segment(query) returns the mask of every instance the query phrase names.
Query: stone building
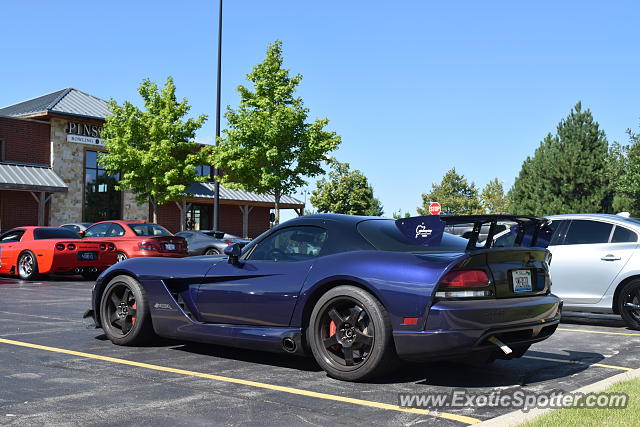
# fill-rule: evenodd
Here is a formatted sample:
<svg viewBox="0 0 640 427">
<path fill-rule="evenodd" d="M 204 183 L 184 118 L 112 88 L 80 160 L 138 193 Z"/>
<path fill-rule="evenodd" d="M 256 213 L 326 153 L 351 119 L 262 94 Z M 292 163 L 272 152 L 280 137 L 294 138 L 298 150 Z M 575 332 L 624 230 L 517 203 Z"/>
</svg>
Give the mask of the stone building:
<svg viewBox="0 0 640 427">
<path fill-rule="evenodd" d="M 0 230 L 5 231 L 13 227 L 25 225 L 58 225 L 71 222 L 95 222 L 108 219 L 149 220 L 151 212 L 148 203 L 138 204 L 130 191 L 116 191 L 117 176 L 109 176 L 97 161 L 98 153 L 106 151 L 100 133 L 109 110 L 106 101 L 72 88 L 68 88 L 8 106 L 0 109 Z M 228 233 L 251 237 L 257 236 L 270 227 L 270 212 L 274 205 L 273 196 L 220 188 L 220 229 Z M 187 227 L 195 229 L 212 229 L 214 186 L 211 182 L 195 183 L 187 192 Z M 180 230 L 180 205 L 174 203 L 158 207 L 158 222 L 173 232 Z M 284 197 L 281 203 L 282 209 L 294 209 L 301 215 L 305 204 L 291 197 Z M 199 168 L 199 173 L 211 177 L 211 166 L 205 165 Z"/>
</svg>

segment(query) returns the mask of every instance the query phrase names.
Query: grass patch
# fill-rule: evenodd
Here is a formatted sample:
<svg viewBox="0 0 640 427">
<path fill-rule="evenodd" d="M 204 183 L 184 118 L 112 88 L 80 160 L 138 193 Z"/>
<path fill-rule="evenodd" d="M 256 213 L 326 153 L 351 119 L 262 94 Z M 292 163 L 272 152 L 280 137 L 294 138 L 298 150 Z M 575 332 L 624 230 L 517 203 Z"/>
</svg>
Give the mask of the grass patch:
<svg viewBox="0 0 640 427">
<path fill-rule="evenodd" d="M 627 407 L 623 409 L 599 409 L 567 408 L 554 411 L 544 415 L 522 425 L 528 427 L 568 426 L 572 425 L 577 426 L 592 426 L 596 427 L 605 426 L 640 426 L 640 379 L 635 379 L 615 384 L 603 391 L 609 393 L 625 393 L 629 395 Z"/>
</svg>

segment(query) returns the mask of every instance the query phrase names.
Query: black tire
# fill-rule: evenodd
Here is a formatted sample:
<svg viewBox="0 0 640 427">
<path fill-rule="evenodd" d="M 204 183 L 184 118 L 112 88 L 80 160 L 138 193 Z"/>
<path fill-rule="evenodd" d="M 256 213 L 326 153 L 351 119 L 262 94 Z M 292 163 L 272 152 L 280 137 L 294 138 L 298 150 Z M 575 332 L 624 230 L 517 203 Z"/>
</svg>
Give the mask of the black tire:
<svg viewBox="0 0 640 427">
<path fill-rule="evenodd" d="M 117 256 L 117 261 L 115 262 L 121 262 L 127 259 L 128 259 L 128 257 L 126 253 L 122 252 L 118 252 L 116 256 Z"/>
<path fill-rule="evenodd" d="M 16 268 L 17 268 L 18 276 L 23 280 L 28 281 L 32 280 L 36 280 L 39 276 L 38 264 L 37 259 L 34 253 L 30 251 L 25 251 L 19 256 Z"/>
<path fill-rule="evenodd" d="M 219 255 L 221 252 L 215 248 L 207 248 L 204 253 L 204 255 Z"/>
<path fill-rule="evenodd" d="M 392 329 L 387 312 L 380 302 L 368 292 L 354 286 L 338 286 L 327 291 L 317 302 L 311 314 L 307 334 L 307 341 L 317 362 L 332 378 L 348 381 L 364 381 L 391 371 L 397 366 L 397 359 L 391 333 Z"/>
<path fill-rule="evenodd" d="M 640 330 L 640 279 L 635 279 L 626 284 L 621 290 L 617 300 L 618 306 L 618 310 L 628 327 L 636 330 Z"/>
<path fill-rule="evenodd" d="M 85 280 L 91 281 L 95 281 L 99 275 L 101 273 L 95 272 L 90 272 L 88 273 L 83 273 L 81 274 Z"/>
<path fill-rule="evenodd" d="M 143 288 L 135 279 L 125 275 L 119 275 L 110 281 L 103 292 L 99 306 L 101 325 L 106 335 L 114 344 L 126 346 L 134 346 L 146 343 L 155 336 L 152 325 L 146 294 Z"/>
</svg>

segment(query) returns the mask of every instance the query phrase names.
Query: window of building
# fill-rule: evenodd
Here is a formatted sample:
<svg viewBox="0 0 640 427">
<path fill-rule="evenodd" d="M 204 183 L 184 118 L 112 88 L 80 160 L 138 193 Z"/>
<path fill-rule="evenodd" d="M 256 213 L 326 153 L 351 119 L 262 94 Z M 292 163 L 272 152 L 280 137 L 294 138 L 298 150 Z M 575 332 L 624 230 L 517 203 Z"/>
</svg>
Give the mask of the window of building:
<svg viewBox="0 0 640 427">
<path fill-rule="evenodd" d="M 209 178 L 211 178 L 211 166 L 207 165 L 202 165 L 204 166 L 199 166 L 196 168 L 196 172 L 197 176 L 205 176 Z"/>
<path fill-rule="evenodd" d="M 99 152 L 87 150 L 85 153 L 85 181 L 84 208 L 83 213 L 84 221 L 91 222 L 95 222 L 112 219 L 117 219 L 121 217 L 122 194 L 115 187 L 119 179 L 119 175 L 109 175 L 98 163 Z"/>
</svg>

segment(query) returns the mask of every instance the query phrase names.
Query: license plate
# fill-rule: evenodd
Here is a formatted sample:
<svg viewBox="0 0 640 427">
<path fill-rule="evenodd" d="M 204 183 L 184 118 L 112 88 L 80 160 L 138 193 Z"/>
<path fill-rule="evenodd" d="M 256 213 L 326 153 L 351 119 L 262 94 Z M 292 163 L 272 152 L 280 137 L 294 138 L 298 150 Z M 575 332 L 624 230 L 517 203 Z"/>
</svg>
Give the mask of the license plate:
<svg viewBox="0 0 640 427">
<path fill-rule="evenodd" d="M 177 248 L 175 248 L 175 244 L 171 244 L 169 243 L 164 245 L 165 250 L 172 251 L 173 251 Z"/>
<path fill-rule="evenodd" d="M 82 252 L 78 252 L 78 258 L 81 260 L 96 260 L 97 258 L 97 252 L 81 251 Z"/>
<path fill-rule="evenodd" d="M 532 291 L 532 275 L 530 270 L 513 270 L 512 275 L 513 289 L 514 293 L 523 293 Z"/>
</svg>

